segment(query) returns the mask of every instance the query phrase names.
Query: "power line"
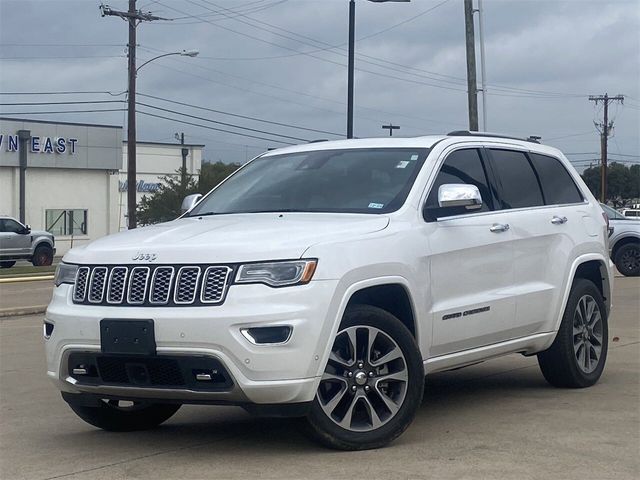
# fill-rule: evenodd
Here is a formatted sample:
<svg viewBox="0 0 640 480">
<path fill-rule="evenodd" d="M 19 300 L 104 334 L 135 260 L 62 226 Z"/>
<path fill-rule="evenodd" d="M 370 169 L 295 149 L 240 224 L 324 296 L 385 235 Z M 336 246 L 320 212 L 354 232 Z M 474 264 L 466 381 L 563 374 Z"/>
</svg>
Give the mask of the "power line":
<svg viewBox="0 0 640 480">
<path fill-rule="evenodd" d="M 252 138 L 285 144 L 288 145 L 295 145 L 295 143 L 292 143 L 254 135 L 240 133 L 196 123 L 155 114 L 138 110 L 138 113 L 149 116 L 162 119 L 168 120 L 179 123 L 189 125 L 195 126 L 207 129 L 240 136 L 250 138 Z"/>
<path fill-rule="evenodd" d="M 307 131 L 332 135 L 341 137 L 343 134 L 328 131 L 299 126 L 273 121 L 258 118 L 214 109 L 200 106 L 156 96 L 140 93 L 138 94 L 141 96 L 188 107 L 225 115 L 264 123 Z"/>
<path fill-rule="evenodd" d="M 0 115 L 32 115 L 55 114 L 80 113 L 94 113 L 113 112 L 117 112 L 126 111 L 126 109 L 96 109 L 76 110 L 54 111 L 40 111 L 18 112 L 2 112 Z"/>
<path fill-rule="evenodd" d="M 116 93 L 108 91 L 50 91 L 46 92 L 0 92 L 0 95 L 57 95 L 85 94 L 107 94 L 113 96 L 119 96 L 127 93 L 125 91 Z"/>
<path fill-rule="evenodd" d="M 92 101 L 73 101 L 39 102 L 20 102 L 4 103 L 0 103 L 0 106 L 31 106 L 54 105 L 64 105 L 87 104 L 95 104 L 118 103 L 123 103 L 123 100 L 94 100 Z"/>
</svg>

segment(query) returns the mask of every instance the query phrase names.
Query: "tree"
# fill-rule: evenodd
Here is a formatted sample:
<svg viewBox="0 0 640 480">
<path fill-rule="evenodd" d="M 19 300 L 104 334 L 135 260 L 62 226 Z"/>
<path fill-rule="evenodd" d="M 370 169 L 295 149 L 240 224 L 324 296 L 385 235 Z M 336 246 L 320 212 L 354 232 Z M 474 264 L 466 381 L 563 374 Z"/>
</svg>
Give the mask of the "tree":
<svg viewBox="0 0 640 480">
<path fill-rule="evenodd" d="M 620 163 L 615 162 L 608 165 L 607 186 L 607 201 L 611 201 L 616 207 L 625 206 L 632 200 L 640 197 L 640 165 L 634 165 L 628 167 Z M 586 168 L 581 175 L 583 179 L 596 198 L 600 198 L 600 166 Z"/>
<path fill-rule="evenodd" d="M 138 222 L 142 225 L 148 225 L 173 220 L 181 214 L 181 205 L 184 198 L 188 195 L 196 193 L 205 194 L 240 167 L 240 164 L 225 164 L 221 162 L 213 163 L 203 163 L 197 181 L 192 177 L 187 176 L 188 180 L 186 185 L 182 185 L 181 180 L 182 169 L 178 169 L 175 175 L 162 176 L 160 188 L 150 196 L 143 196 L 137 207 Z"/>
</svg>

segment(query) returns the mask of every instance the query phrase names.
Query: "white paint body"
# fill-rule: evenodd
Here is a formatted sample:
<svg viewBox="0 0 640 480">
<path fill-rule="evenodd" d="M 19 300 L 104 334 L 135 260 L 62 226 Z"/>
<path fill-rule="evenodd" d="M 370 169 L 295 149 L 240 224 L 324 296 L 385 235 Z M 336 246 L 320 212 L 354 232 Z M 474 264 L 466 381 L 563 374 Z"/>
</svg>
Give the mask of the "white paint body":
<svg viewBox="0 0 640 480">
<path fill-rule="evenodd" d="M 517 352 L 532 354 L 548 348 L 555 338 L 576 268 L 583 262 L 596 259 L 604 264 L 604 289 L 610 293 L 612 277 L 608 256 L 606 227 L 600 207 L 562 153 L 550 147 L 511 139 L 433 136 L 411 139 L 374 139 L 319 143 L 282 149 L 266 155 L 301 151 L 343 148 L 420 147 L 432 149 L 401 209 L 389 214 L 259 213 L 187 218 L 109 236 L 65 254 L 64 262 L 79 264 L 131 264 L 131 258 L 141 251 L 157 254 L 157 263 L 195 264 L 219 264 L 317 257 L 319 265 L 311 283 L 276 289 L 263 285 L 231 285 L 225 302 L 221 306 L 152 308 L 74 305 L 71 298 L 73 286 L 64 284 L 56 288 L 45 318 L 56 326 L 46 345 L 49 376 L 63 392 L 85 392 L 70 380 L 63 361 L 70 351 L 100 351 L 99 321 L 105 318 L 154 319 L 158 354 L 200 354 L 219 358 L 249 401 L 257 403 L 286 403 L 312 401 L 344 311 L 353 293 L 372 285 L 397 284 L 403 286 L 409 296 L 416 323 L 416 336 L 427 373 L 459 367 L 501 355 Z M 458 148 L 495 146 L 547 154 L 562 160 L 587 200 L 578 204 L 472 213 L 425 223 L 421 209 L 445 155 Z M 283 345 L 253 346 L 239 331 L 242 327 L 284 324 L 294 326 L 290 340 Z M 443 320 L 446 314 L 490 306 L 482 313 Z M 512 228 L 499 234 L 489 230 L 495 223 L 507 223 Z M 563 225 L 550 223 L 553 216 L 568 217 Z"/>
</svg>

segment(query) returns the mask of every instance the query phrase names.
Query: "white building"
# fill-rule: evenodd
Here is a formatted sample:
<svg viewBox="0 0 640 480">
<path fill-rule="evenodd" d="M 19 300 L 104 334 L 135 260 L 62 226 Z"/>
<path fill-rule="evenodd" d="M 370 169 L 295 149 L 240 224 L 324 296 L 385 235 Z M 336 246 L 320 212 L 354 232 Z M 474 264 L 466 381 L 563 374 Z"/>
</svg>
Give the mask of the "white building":
<svg viewBox="0 0 640 480">
<path fill-rule="evenodd" d="M 52 231 L 56 238 L 57 254 L 63 254 L 70 248 L 126 228 L 126 191 L 121 191 L 122 182 L 126 182 L 126 145 L 123 141 L 122 127 L 117 126 L 18 119 L 0 118 L 0 214 L 14 216 L 35 229 Z M 190 175 L 197 175 L 201 167 L 203 145 L 188 145 L 140 142 L 137 149 L 138 199 L 156 189 L 163 176 L 175 174 L 182 164 L 182 148 L 187 148 L 187 170 Z M 21 177 L 24 177 L 24 188 L 21 188 Z"/>
</svg>

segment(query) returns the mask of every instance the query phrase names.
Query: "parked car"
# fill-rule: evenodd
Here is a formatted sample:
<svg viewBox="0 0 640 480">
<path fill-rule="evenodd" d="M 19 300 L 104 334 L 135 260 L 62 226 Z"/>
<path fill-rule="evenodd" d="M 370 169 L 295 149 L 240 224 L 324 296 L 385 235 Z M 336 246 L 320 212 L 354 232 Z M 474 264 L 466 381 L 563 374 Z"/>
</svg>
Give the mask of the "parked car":
<svg viewBox="0 0 640 480">
<path fill-rule="evenodd" d="M 627 209 L 623 209 L 622 212 L 622 216 L 632 218 L 640 218 L 640 209 L 630 208 Z"/>
<path fill-rule="evenodd" d="M 9 268 L 15 265 L 17 260 L 28 260 L 35 266 L 44 266 L 51 265 L 55 254 L 55 241 L 54 237 L 51 233 L 44 231 L 31 230 L 30 225 L 24 225 L 14 218 L 6 216 L 0 216 L 0 268 Z"/>
<path fill-rule="evenodd" d="M 640 275 L 640 218 L 636 219 L 630 217 L 626 217 L 614 209 L 606 205 L 601 205 L 603 209 L 609 218 L 611 234 L 609 239 L 610 257 L 614 262 L 619 272 L 626 276 L 636 276 Z"/>
<path fill-rule="evenodd" d="M 607 352 L 612 280 L 605 217 L 597 202 L 564 155 L 556 149 L 529 141 L 494 135 L 453 132 L 447 135 L 412 138 L 383 138 L 314 143 L 267 152 L 248 163 L 205 196 L 186 199 L 188 211 L 175 221 L 119 233 L 69 251 L 57 269 L 54 294 L 43 323 L 49 376 L 77 416 L 99 428 L 118 431 L 148 429 L 163 423 L 185 403 L 239 405 L 257 414 L 304 416 L 314 437 L 329 447 L 349 450 L 381 447 L 396 438 L 409 426 L 422 402 L 425 375 L 463 367 L 505 354 L 537 355 L 543 376 L 555 387 L 581 388 L 593 385 L 603 373 Z"/>
</svg>

